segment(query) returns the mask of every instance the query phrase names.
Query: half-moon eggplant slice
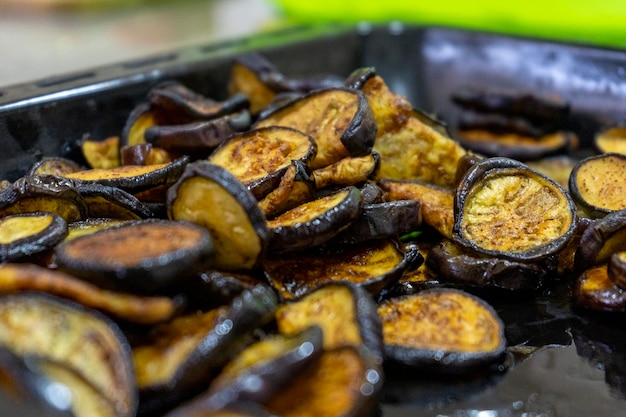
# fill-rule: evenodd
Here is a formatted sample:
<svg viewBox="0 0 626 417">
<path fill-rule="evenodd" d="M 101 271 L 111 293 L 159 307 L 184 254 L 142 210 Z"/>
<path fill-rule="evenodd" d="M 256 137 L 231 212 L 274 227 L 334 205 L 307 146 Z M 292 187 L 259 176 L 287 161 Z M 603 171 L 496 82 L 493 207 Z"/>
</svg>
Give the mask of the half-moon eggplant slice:
<svg viewBox="0 0 626 417">
<path fill-rule="evenodd" d="M 501 359 L 506 349 L 506 342 L 503 322 L 493 308 L 485 301 L 464 291 L 448 288 L 434 288 L 406 296 L 386 299 L 378 307 L 378 312 L 382 320 L 385 358 L 391 364 L 433 370 L 446 373 L 457 373 L 482 367 Z"/>
<path fill-rule="evenodd" d="M 468 170 L 461 185 L 457 189 L 455 197 L 455 222 L 452 233 L 453 240 L 465 247 L 484 254 L 514 260 L 523 261 L 544 258 L 555 253 L 564 247 L 572 237 L 576 229 L 576 207 L 569 194 L 561 186 L 551 179 L 531 169 L 521 162 L 506 158 L 487 158 Z"/>
<path fill-rule="evenodd" d="M 9 215 L 0 219 L 0 262 L 15 261 L 46 251 L 53 249 L 55 245 L 65 238 L 68 232 L 68 228 L 67 224 L 63 218 L 55 214 L 43 212 L 41 213 L 33 213 Z"/>
<path fill-rule="evenodd" d="M 621 313 L 626 312 L 626 290 L 622 289 L 609 275 L 608 270 L 608 265 L 604 263 L 599 265 L 590 267 L 582 272 L 575 281 L 572 291 L 572 299 L 575 306 L 588 310 L 602 312 L 610 312 Z"/>
<path fill-rule="evenodd" d="M 205 269 L 211 261 L 213 242 L 207 230 L 191 222 L 156 219 L 147 219 L 125 223 L 66 241 L 57 246 L 55 259 L 61 269 L 104 288 L 149 294 L 170 290 L 180 282 Z"/>
<path fill-rule="evenodd" d="M 189 164 L 180 179 L 168 190 L 167 205 L 168 215 L 170 219 L 191 221 L 206 228 L 210 233 L 214 242 L 214 268 L 228 270 L 253 270 L 259 267 L 265 255 L 270 237 L 264 214 L 260 209 L 254 196 L 245 185 L 226 169 L 206 161 L 197 161 Z"/>
<path fill-rule="evenodd" d="M 47 295 L 28 293 L 0 297 L 0 344 L 21 357 L 40 358 L 39 363 L 45 362 L 62 367 L 76 377 L 70 378 L 64 371 L 62 381 L 72 392 L 73 411 L 77 417 L 88 417 L 94 416 L 87 411 L 99 410 L 97 416 L 134 417 L 137 409 L 137 389 L 132 359 L 128 342 L 117 325 L 109 319 L 95 311 L 71 302 Z M 95 399 L 97 404 L 80 404 L 87 399 L 82 396 L 84 389 L 88 389 L 93 395 L 88 396 L 90 400 Z M 60 376 L 58 372 L 45 373 L 51 377 Z"/>
</svg>

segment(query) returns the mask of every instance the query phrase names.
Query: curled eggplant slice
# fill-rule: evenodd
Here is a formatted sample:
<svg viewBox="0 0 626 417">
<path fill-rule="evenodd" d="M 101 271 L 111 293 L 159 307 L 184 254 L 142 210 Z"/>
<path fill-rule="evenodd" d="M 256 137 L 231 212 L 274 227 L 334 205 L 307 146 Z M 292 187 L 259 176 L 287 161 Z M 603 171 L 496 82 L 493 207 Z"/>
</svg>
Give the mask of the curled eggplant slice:
<svg viewBox="0 0 626 417">
<path fill-rule="evenodd" d="M 569 194 L 557 183 L 545 176 L 531 169 L 521 162 L 506 158 L 487 158 L 474 166 L 465 174 L 463 183 L 457 188 L 455 199 L 455 221 L 452 233 L 454 240 L 466 248 L 488 255 L 497 256 L 511 260 L 526 261 L 544 258 L 557 252 L 567 244 L 576 230 L 576 207 Z"/>
<path fill-rule="evenodd" d="M 90 135 L 86 135 L 82 138 L 81 145 L 81 150 L 84 158 L 90 168 L 107 169 L 118 167 L 121 163 L 120 152 L 120 140 L 119 136 L 113 136 L 100 140 L 92 139 Z M 67 174 L 72 173 L 72 171 L 68 171 L 64 173 Z M 73 172 L 77 172 L 75 169 Z"/>
<path fill-rule="evenodd" d="M 372 152 L 367 155 L 358 157 L 346 157 L 335 163 L 315 170 L 312 173 L 317 190 L 335 186 L 358 185 L 374 178 L 380 166 L 380 157 L 376 152 Z"/>
<path fill-rule="evenodd" d="M 626 290 L 622 289 L 609 275 L 607 263 L 604 263 L 599 265 L 590 267 L 582 272 L 575 281 L 572 291 L 572 299 L 575 306 L 588 310 L 603 312 L 626 312 Z"/>
<path fill-rule="evenodd" d="M 298 160 L 308 165 L 317 153 L 317 147 L 312 137 L 294 129 L 276 126 L 254 129 L 231 137 L 210 155 L 208 161 L 226 169 L 246 185 L 255 196 L 259 200 L 276 187 L 293 160 Z"/>
<path fill-rule="evenodd" d="M 311 164 L 312 170 L 329 165 L 349 156 L 364 156 L 370 153 L 376 137 L 377 126 L 365 96 L 360 91 L 344 88 L 330 88 L 321 90 L 315 90 L 278 109 L 257 122 L 255 127 L 284 126 L 300 130 L 314 139 L 317 147 L 317 153 Z"/>
<path fill-rule="evenodd" d="M 57 377 L 72 391 L 72 410 L 77 417 L 97 416 L 134 417 L 137 409 L 137 388 L 128 341 L 114 322 L 92 310 L 71 302 L 47 295 L 24 293 L 17 295 L 0 296 L 0 344 L 20 357 L 40 358 L 38 362 L 50 364 L 54 369 L 47 368 L 44 374 L 53 378 Z M 85 398 L 86 391 L 91 394 Z"/>
<path fill-rule="evenodd" d="M 410 250 L 404 250 L 395 240 L 385 239 L 380 241 L 334 247 L 332 252 L 332 256 L 328 256 L 328 250 L 319 250 L 301 251 L 267 258 L 264 263 L 265 275 L 284 299 L 291 299 L 300 297 L 314 290 L 322 284 L 335 281 L 347 281 L 364 288 L 374 297 L 378 295 L 387 287 L 394 284 L 407 270 L 416 268 L 423 259 L 416 259 L 419 255 Z"/>
<path fill-rule="evenodd" d="M 377 308 L 383 324 L 383 335 L 385 358 L 394 364 L 449 373 L 461 372 L 481 367 L 501 359 L 506 347 L 503 322 L 493 308 L 484 300 L 463 291 L 447 288 L 434 288 L 406 296 L 386 299 Z"/>
<path fill-rule="evenodd" d="M 55 214 L 43 212 L 41 213 L 35 213 L 8 215 L 0 219 L 0 262 L 15 261 L 22 259 L 29 256 L 53 249 L 55 245 L 65 238 L 68 232 L 68 228 L 67 224 L 63 218 Z"/>
<path fill-rule="evenodd" d="M 601 153 L 615 153 L 626 154 L 626 126 L 622 125 L 617 125 L 615 126 L 605 127 L 599 130 L 594 136 L 593 144 L 597 151 Z"/>
<path fill-rule="evenodd" d="M 626 210 L 620 210 L 608 214 L 604 217 L 595 221 L 588 225 L 582 233 L 578 247 L 576 250 L 574 259 L 575 267 L 579 270 L 583 270 L 596 265 L 603 264 L 608 262 L 612 254 L 626 249 Z"/>
<path fill-rule="evenodd" d="M 252 270 L 258 268 L 266 252 L 270 236 L 265 217 L 254 196 L 245 185 L 226 169 L 206 161 L 197 161 L 189 164 L 180 179 L 168 190 L 167 207 L 168 215 L 170 219 L 191 221 L 206 228 L 210 233 L 214 241 L 214 267 L 227 270 Z"/>
<path fill-rule="evenodd" d="M 626 155 L 617 153 L 607 153 L 593 156 L 582 159 L 573 167 L 569 180 L 569 190 L 576 202 L 585 208 L 587 212 L 596 217 L 601 217 L 612 211 L 626 209 L 626 199 L 624 199 L 624 191 L 626 187 Z"/>
<path fill-rule="evenodd" d="M 297 160 L 293 160 L 282 176 L 278 185 L 259 201 L 259 207 L 267 218 L 272 218 L 315 198 L 316 190 L 315 183 L 311 171 L 303 161 Z"/>
<path fill-rule="evenodd" d="M 362 206 L 360 191 L 355 186 L 350 186 L 331 194 L 302 204 L 266 222 L 271 233 L 269 251 L 273 253 L 293 251 L 314 247 L 327 242 L 336 236 L 358 218 Z"/>
<path fill-rule="evenodd" d="M 155 219 L 147 219 L 125 223 L 66 241 L 56 247 L 56 261 L 61 269 L 105 288 L 140 293 L 153 293 L 169 290 L 181 280 L 205 269 L 210 261 L 213 250 L 213 242 L 207 230 L 190 222 Z"/>
<path fill-rule="evenodd" d="M 85 169 L 79 163 L 69 158 L 61 157 L 45 156 L 31 166 L 27 173 L 27 176 L 36 175 L 53 175 L 62 176 L 68 173 L 79 171 Z"/>
<path fill-rule="evenodd" d="M 92 184 L 78 184 L 76 188 L 86 205 L 88 218 L 108 218 L 126 220 L 134 220 L 154 217 L 150 208 L 133 195 L 119 188 L 100 184 L 94 183 Z"/>
<path fill-rule="evenodd" d="M 164 149 L 154 146 L 149 143 L 144 143 L 140 144 L 123 146 L 120 150 L 121 158 L 121 165 L 153 165 L 169 163 L 176 159 L 173 155 Z"/>
</svg>

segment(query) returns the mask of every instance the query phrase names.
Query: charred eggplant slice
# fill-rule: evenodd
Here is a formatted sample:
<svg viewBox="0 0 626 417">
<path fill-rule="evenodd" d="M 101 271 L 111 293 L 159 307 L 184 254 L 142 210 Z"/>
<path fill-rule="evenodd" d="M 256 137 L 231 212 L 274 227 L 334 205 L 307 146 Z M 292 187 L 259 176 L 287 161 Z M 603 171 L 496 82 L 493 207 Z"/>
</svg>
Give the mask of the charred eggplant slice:
<svg viewBox="0 0 626 417">
<path fill-rule="evenodd" d="M 466 173 L 463 183 L 457 189 L 455 197 L 455 222 L 452 235 L 455 241 L 465 247 L 484 254 L 522 261 L 544 258 L 555 253 L 565 246 L 572 237 L 576 228 L 576 208 L 569 194 L 560 185 L 518 161 L 506 158 L 488 158 L 475 165 Z"/>
<path fill-rule="evenodd" d="M 359 190 L 352 185 L 329 195 L 302 204 L 268 221 L 267 224 L 271 234 L 269 251 L 273 253 L 293 251 L 318 246 L 329 241 L 356 220 L 360 213 L 361 207 L 361 195 Z"/>
<path fill-rule="evenodd" d="M 572 299 L 575 306 L 588 310 L 603 312 L 626 312 L 626 290 L 623 289 L 609 276 L 607 263 L 604 263 L 599 265 L 590 267 L 582 272 L 576 280 L 572 290 Z"/>
<path fill-rule="evenodd" d="M 383 325 L 384 350 L 386 359 L 396 364 L 451 373 L 462 372 L 486 365 L 501 359 L 506 347 L 503 322 L 492 307 L 483 300 L 466 292 L 454 289 L 434 288 L 411 295 L 387 299 L 380 304 L 378 309 Z"/>
<path fill-rule="evenodd" d="M 308 165 L 317 153 L 317 146 L 311 137 L 297 130 L 285 127 L 274 126 L 255 129 L 230 137 L 227 141 L 214 151 L 208 159 L 211 163 L 221 166 L 237 177 L 259 200 L 276 187 L 293 160 L 301 161 Z"/>
<path fill-rule="evenodd" d="M 339 88 L 331 88 L 322 90 L 316 90 L 278 109 L 258 122 L 254 127 L 285 126 L 299 130 L 314 138 L 317 148 L 317 154 L 310 167 L 315 169 L 329 165 L 349 156 L 364 156 L 370 153 L 376 137 L 377 126 L 365 96 L 358 90 Z"/>
<path fill-rule="evenodd" d="M 121 163 L 120 154 L 120 140 L 119 136 L 113 136 L 100 140 L 93 139 L 88 135 L 83 137 L 81 144 L 81 150 L 84 158 L 90 168 L 107 169 L 118 167 Z M 67 171 L 65 174 L 71 173 L 71 171 Z"/>
<path fill-rule="evenodd" d="M 10 215 L 0 218 L 0 262 L 14 261 L 19 260 L 32 255 L 53 249 L 55 245 L 65 238 L 68 232 L 67 224 L 63 218 L 53 213 L 30 213 L 28 214 L 20 214 Z"/>
<path fill-rule="evenodd" d="M 78 237 L 62 243 L 56 248 L 56 261 L 60 268 L 72 274 L 83 278 L 105 288 L 144 293 L 154 293 L 170 289 L 181 280 L 205 269 L 210 261 L 213 248 L 213 241 L 205 229 L 189 222 L 154 219 L 146 219 L 123 224 Z"/>
<path fill-rule="evenodd" d="M 167 205 L 168 215 L 171 219 L 191 221 L 204 227 L 210 232 L 215 244 L 214 267 L 227 270 L 250 270 L 258 268 L 266 252 L 270 236 L 265 217 L 258 205 L 255 197 L 241 181 L 224 168 L 206 161 L 197 161 L 188 165 L 180 179 L 168 190 Z"/>
<path fill-rule="evenodd" d="M 73 411 L 77 417 L 100 416 L 134 417 L 137 409 L 137 388 L 128 342 L 117 325 L 107 318 L 90 309 L 55 297 L 24 293 L 19 295 L 9 295 L 0 297 L 0 344 L 21 357 L 33 357 L 64 368 L 76 376 L 69 380 L 75 383 L 68 383 L 68 378 L 63 378 L 61 382 L 66 383 L 72 392 Z M 88 399 L 95 398 L 96 404 L 80 404 L 87 399 L 82 396 L 85 388 L 94 394 Z M 51 372 L 49 376 L 57 376 L 59 372 Z M 90 413 L 97 410 L 97 414 Z"/>
</svg>

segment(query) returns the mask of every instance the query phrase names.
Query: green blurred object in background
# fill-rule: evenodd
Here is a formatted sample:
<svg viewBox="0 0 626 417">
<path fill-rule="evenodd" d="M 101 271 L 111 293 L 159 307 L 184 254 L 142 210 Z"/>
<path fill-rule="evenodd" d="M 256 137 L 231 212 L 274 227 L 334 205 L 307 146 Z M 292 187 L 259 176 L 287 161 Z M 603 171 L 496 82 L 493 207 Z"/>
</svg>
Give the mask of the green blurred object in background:
<svg viewBox="0 0 626 417">
<path fill-rule="evenodd" d="M 374 23 L 388 22 L 394 20 L 409 23 L 451 26 L 468 29 L 482 30 L 507 34 L 586 43 L 626 48 L 626 0 L 598 0 L 594 1 L 572 0 L 528 0 L 521 2 L 490 0 L 430 0 L 426 1 L 396 0 L 319 0 L 312 1 L 292 0 L 276 0 L 286 18 L 292 21 L 302 23 L 329 22 L 351 22 L 368 21 Z"/>
</svg>

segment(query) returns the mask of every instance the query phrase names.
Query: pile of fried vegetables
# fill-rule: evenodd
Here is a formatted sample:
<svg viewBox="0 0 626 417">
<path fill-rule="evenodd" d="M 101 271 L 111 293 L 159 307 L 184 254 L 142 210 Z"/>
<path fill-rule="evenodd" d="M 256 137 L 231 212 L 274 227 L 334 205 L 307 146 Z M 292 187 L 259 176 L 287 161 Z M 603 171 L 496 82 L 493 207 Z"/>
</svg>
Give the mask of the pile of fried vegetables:
<svg viewBox="0 0 626 417">
<path fill-rule="evenodd" d="M 578 307 L 602 311 L 626 311 L 626 242 L 625 157 L 607 150 L 581 160 L 561 160 L 549 156 L 577 143 L 559 124 L 568 106 L 535 98 L 461 92 L 454 99 L 471 112 L 452 135 L 441 122 L 416 109 L 406 98 L 391 91 L 374 68 L 359 68 L 344 80 L 332 77 L 297 79 L 286 76 L 259 54 L 249 54 L 233 62 L 227 100 L 217 101 L 173 80 L 155 86 L 129 115 L 121 134 L 97 141 L 86 134 L 81 143 L 84 161 L 45 156 L 17 181 L 1 183 L 0 207 L 0 366 L 3 385 L 15 394 L 42 400 L 40 380 L 61 382 L 71 394 L 66 407 L 74 416 L 365 416 L 375 414 L 386 372 L 392 367 L 452 375 L 503 368 L 507 349 L 503 323 L 493 307 L 470 289 L 491 288 L 506 292 L 538 290 L 564 278 L 573 280 L 572 302 Z"/>
</svg>

